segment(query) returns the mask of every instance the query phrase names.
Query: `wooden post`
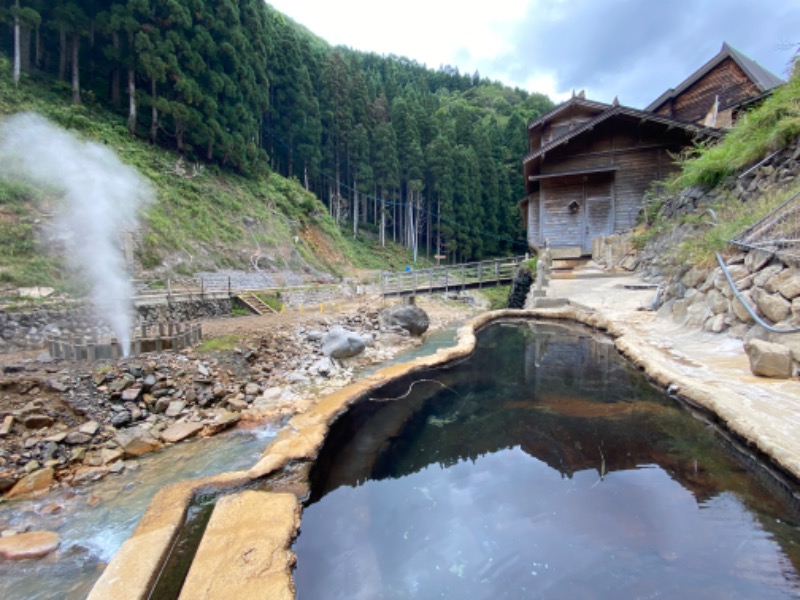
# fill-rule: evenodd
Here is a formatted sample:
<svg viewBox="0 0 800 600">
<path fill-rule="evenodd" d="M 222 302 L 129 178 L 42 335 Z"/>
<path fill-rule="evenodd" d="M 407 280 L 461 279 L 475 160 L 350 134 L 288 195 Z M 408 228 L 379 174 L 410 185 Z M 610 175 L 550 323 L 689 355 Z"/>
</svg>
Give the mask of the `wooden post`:
<svg viewBox="0 0 800 600">
<path fill-rule="evenodd" d="M 121 347 L 118 338 L 111 338 L 111 344 L 110 342 L 111 350 L 111 356 L 112 360 L 118 360 L 122 355 L 121 351 Z"/>
<path fill-rule="evenodd" d="M 482 289 L 482 264 L 480 261 L 478 264 L 478 277 L 479 289 Z"/>
</svg>

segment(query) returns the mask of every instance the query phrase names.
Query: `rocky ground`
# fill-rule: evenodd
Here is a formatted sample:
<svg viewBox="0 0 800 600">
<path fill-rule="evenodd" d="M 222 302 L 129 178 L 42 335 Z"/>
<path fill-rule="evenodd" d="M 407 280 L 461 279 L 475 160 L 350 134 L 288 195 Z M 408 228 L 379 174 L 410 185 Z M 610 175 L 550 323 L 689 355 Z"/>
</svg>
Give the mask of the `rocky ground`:
<svg viewBox="0 0 800 600">
<path fill-rule="evenodd" d="M 212 435 L 243 422 L 276 422 L 309 408 L 321 396 L 351 382 L 358 368 L 392 358 L 399 350 L 421 343 L 421 339 L 382 324 L 378 314 L 385 305 L 380 299 L 332 307 L 334 312 L 294 311 L 273 315 L 218 319 L 203 323 L 205 343 L 195 349 L 146 355 L 117 362 L 71 363 L 52 361 L 38 353 L 3 355 L 0 385 L 0 489 L 6 499 L 44 494 L 54 486 L 73 486 L 124 470 L 133 458 L 196 435 Z M 418 304 L 429 315 L 431 332 L 454 320 L 465 319 L 481 310 L 476 305 L 434 297 L 418 299 Z M 334 359 L 322 354 L 321 336 L 337 324 L 367 340 L 367 348 L 354 358 Z"/>
</svg>

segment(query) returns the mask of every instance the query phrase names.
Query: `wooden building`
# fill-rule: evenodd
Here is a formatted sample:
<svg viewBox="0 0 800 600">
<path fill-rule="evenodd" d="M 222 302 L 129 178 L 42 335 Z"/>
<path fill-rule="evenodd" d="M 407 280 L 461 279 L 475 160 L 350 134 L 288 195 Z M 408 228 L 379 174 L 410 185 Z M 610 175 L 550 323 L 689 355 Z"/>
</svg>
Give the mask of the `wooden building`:
<svg viewBox="0 0 800 600">
<path fill-rule="evenodd" d="M 739 110 L 770 93 L 774 88 L 782 84 L 783 80 L 724 42 L 720 52 L 675 88 L 670 88 L 644 109 L 648 111 L 682 121 L 698 123 L 717 128 L 730 128 Z"/>
<path fill-rule="evenodd" d="M 629 230 L 635 226 L 644 194 L 653 181 L 665 177 L 673 167 L 672 153 L 678 152 L 697 139 L 720 136 L 716 130 L 616 104 L 605 104 L 574 96 L 529 125 L 529 154 L 522 160 L 527 194 L 520 204 L 526 219 L 528 243 L 535 251 L 544 246 L 560 249 L 562 255 L 578 256 L 591 254 L 592 242 L 596 237 Z"/>
<path fill-rule="evenodd" d="M 526 194 L 520 205 L 525 219 L 529 246 L 535 251 L 545 245 L 558 249 L 562 256 L 590 255 L 594 238 L 632 229 L 636 224 L 645 193 L 653 182 L 665 178 L 674 167 L 674 155 L 698 140 L 720 137 L 733 121 L 738 110 L 764 96 L 782 82 L 779 78 L 724 43 L 720 52 L 677 87 L 666 92 L 644 110 L 588 100 L 581 94 L 563 103 L 528 126 L 529 152 L 523 160 Z"/>
</svg>

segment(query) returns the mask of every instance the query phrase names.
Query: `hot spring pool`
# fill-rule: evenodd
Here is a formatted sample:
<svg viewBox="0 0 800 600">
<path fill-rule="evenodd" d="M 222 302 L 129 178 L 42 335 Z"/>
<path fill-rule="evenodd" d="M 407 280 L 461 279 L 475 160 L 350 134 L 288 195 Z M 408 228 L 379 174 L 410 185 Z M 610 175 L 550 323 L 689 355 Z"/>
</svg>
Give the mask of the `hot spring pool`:
<svg viewBox="0 0 800 600">
<path fill-rule="evenodd" d="M 574 326 L 513 321 L 493 324 L 478 332 L 476 351 L 464 361 L 392 383 L 359 403 L 334 424 L 312 474 L 312 495 L 304 511 L 301 532 L 295 545 L 297 598 L 303 599 L 486 598 L 682 598 L 768 599 L 800 597 L 800 509 L 791 489 L 716 433 L 713 428 L 650 385 L 643 375 L 621 358 L 608 340 Z"/>
</svg>

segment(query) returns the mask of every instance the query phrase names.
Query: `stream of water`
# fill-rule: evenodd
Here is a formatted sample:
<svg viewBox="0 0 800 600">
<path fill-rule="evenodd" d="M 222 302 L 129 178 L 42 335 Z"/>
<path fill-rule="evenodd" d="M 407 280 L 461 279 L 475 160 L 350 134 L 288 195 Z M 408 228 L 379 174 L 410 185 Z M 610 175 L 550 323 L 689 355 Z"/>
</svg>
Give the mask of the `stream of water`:
<svg viewBox="0 0 800 600">
<path fill-rule="evenodd" d="M 136 468 L 127 469 L 119 475 L 110 475 L 95 483 L 49 495 L 41 500 L 0 503 L 0 529 L 56 531 L 62 537 L 58 552 L 44 558 L 19 561 L 0 561 L 0 583 L 3 598 L 7 600 L 77 600 L 85 598 L 104 567 L 131 533 L 157 492 L 164 486 L 177 481 L 247 468 L 254 464 L 276 433 L 270 426 L 253 430 L 236 430 L 205 439 L 195 439 L 171 446 L 135 461 Z M 451 345 L 460 322 L 430 334 L 421 345 L 399 353 L 390 362 L 371 366 L 356 374 L 363 376 L 387 364 L 398 363 L 435 352 L 439 348 Z"/>
</svg>

